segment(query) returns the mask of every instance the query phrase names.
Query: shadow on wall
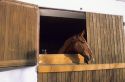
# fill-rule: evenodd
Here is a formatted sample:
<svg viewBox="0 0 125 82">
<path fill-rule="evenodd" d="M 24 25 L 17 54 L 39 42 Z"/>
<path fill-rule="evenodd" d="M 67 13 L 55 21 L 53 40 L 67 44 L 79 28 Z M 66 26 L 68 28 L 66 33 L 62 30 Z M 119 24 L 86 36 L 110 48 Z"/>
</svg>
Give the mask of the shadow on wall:
<svg viewBox="0 0 125 82">
<path fill-rule="evenodd" d="M 37 54 L 35 50 L 34 50 L 27 52 L 27 54 L 26 61 L 27 59 L 26 65 L 36 65 L 37 63 Z"/>
</svg>

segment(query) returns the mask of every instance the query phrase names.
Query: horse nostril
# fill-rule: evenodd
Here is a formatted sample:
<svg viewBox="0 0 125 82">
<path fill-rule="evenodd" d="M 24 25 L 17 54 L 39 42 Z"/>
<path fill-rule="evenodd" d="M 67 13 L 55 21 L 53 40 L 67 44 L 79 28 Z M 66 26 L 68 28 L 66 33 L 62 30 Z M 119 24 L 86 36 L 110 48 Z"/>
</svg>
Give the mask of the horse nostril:
<svg viewBox="0 0 125 82">
<path fill-rule="evenodd" d="M 85 58 L 87 61 L 91 60 L 91 57 L 87 55 L 86 56 Z"/>
</svg>

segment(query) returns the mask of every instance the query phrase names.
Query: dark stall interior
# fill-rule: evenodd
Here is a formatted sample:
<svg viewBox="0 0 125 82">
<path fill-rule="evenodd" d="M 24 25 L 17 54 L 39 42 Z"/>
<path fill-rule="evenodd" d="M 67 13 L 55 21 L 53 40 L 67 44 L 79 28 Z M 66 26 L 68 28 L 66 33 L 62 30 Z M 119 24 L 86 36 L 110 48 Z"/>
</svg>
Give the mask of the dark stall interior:
<svg viewBox="0 0 125 82">
<path fill-rule="evenodd" d="M 40 18 L 40 34 L 39 49 L 40 49 L 39 52 L 40 54 L 44 53 L 42 52 L 45 48 L 47 51 L 47 53 L 52 54 L 56 54 L 61 46 L 62 46 L 65 40 L 70 37 L 78 33 L 82 30 L 84 29 L 86 33 L 86 23 L 85 19 L 80 19 L 70 18 L 58 17 L 42 16 Z M 86 37 L 88 35 L 85 35 L 85 39 Z"/>
</svg>

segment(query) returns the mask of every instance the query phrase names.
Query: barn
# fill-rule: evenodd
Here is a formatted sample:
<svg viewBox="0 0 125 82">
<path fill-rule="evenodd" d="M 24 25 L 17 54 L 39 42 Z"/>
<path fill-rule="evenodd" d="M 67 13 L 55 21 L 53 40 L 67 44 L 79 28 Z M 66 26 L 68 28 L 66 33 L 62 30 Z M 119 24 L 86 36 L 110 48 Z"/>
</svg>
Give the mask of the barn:
<svg viewBox="0 0 125 82">
<path fill-rule="evenodd" d="M 54 5 L 46 7 L 46 5 L 40 6 L 39 4 L 35 5 L 30 3 L 18 1 L 1 0 L 0 3 L 0 62 L 0 67 L 4 70 L 9 68 L 11 72 L 10 66 L 14 69 L 19 69 L 23 67 L 29 67 L 27 66 L 33 67 L 33 72 L 36 67 L 37 71 L 38 72 L 34 72 L 38 75 L 34 75 L 38 82 L 125 82 L 124 74 L 125 75 L 125 37 L 124 22 L 125 16 L 124 11 L 117 11 L 117 9 L 120 8 L 123 10 L 122 8 L 125 7 L 125 5 L 121 5 L 125 2 L 111 1 L 113 6 L 107 7 L 107 8 L 102 4 L 100 11 L 98 8 L 88 9 L 83 6 L 77 9 L 77 5 L 73 8 L 67 6 L 67 3 L 65 8 L 60 6 L 54 6 Z M 79 54 L 59 54 L 57 53 L 59 49 L 67 38 L 79 32 L 81 29 L 85 29 L 85 38 L 87 41 L 94 54 L 95 59 L 95 63 L 91 64 L 85 64 L 83 60 L 84 58 Z M 104 7 L 108 9 L 110 10 L 103 11 Z M 94 7 L 96 4 L 92 3 L 94 4 L 90 7 Z M 101 4 L 106 1 L 101 1 L 103 2 L 98 2 Z M 47 53 L 42 52 L 46 49 Z M 117 5 L 117 8 L 112 8 Z M 79 3 L 76 3 L 81 5 L 79 0 Z M 77 61 L 79 63 L 73 63 Z M 111 9 L 115 9 L 114 11 Z"/>
</svg>

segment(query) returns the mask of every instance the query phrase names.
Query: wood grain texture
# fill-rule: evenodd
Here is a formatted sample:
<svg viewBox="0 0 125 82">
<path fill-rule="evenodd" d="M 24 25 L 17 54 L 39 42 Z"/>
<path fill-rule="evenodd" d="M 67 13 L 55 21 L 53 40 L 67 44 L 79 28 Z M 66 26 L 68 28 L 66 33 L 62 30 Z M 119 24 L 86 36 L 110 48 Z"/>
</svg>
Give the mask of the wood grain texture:
<svg viewBox="0 0 125 82">
<path fill-rule="evenodd" d="M 23 61 L 22 64 L 19 62 L 18 61 L 22 60 L 27 61 L 34 60 L 33 63 L 33 65 L 35 61 L 36 63 L 36 54 L 38 50 L 37 50 L 38 45 L 36 45 L 38 40 L 37 38 L 38 20 L 38 7 L 36 6 L 25 4 L 11 1 L 6 1 L 4 0 L 0 1 L 0 61 L 6 62 L 6 61 L 17 60 L 17 64 L 13 64 L 12 66 L 14 66 L 18 64 L 18 63 L 21 64 L 17 66 L 21 66 L 23 65 Z M 5 65 L 1 64 L 0 63 L 0 67 L 2 65 L 6 67 L 7 66 L 8 68 L 8 64 L 6 63 L 3 64 Z"/>
<path fill-rule="evenodd" d="M 55 65 L 60 64 L 73 64 L 74 63 L 75 64 L 84 63 L 84 57 L 79 54 L 45 54 L 47 55 L 42 54 L 40 55 L 39 56 L 39 61 L 38 59 L 39 63 L 39 64 L 43 64 L 47 65 L 48 63 L 48 65 L 55 64 Z"/>
<path fill-rule="evenodd" d="M 15 66 L 21 66 L 34 65 L 35 64 L 34 59 L 31 60 L 31 58 L 29 61 L 25 60 L 12 60 L 4 61 L 0 61 L 0 68 L 10 67 Z M 34 61 L 34 64 L 33 63 Z"/>
<path fill-rule="evenodd" d="M 102 72 L 106 70 L 91 71 L 81 71 L 73 72 L 75 71 L 67 72 L 58 72 L 44 73 L 38 73 L 38 82 L 124 82 L 125 80 L 124 78 L 120 78 L 125 76 L 122 75 L 118 76 L 118 71 L 122 69 L 107 69 L 107 72 Z M 93 74 L 98 73 L 98 75 L 96 76 Z M 110 74 L 108 77 L 107 73 L 111 73 Z M 97 77 L 99 78 L 94 78 Z M 123 70 L 125 70 L 124 68 Z M 91 77 L 90 75 L 91 73 Z"/>
<path fill-rule="evenodd" d="M 38 72 L 63 72 L 76 71 L 81 71 L 94 70 L 99 70 L 110 69 L 114 69 L 125 68 L 125 63 L 114 63 L 112 64 L 97 64 L 83 65 L 39 65 L 38 68 Z"/>
<path fill-rule="evenodd" d="M 95 57 L 95 60 L 97 64 L 104 64 L 111 63 L 109 64 L 116 63 L 124 63 L 125 51 L 125 41 L 124 37 L 125 33 L 123 29 L 123 18 L 122 16 L 114 15 L 105 14 L 95 13 L 87 12 L 86 15 L 86 20 L 87 36 L 87 40 L 94 53 Z M 123 80 L 124 70 L 120 69 L 113 75 L 112 72 L 116 72 L 112 69 L 111 73 L 110 71 L 109 73 L 108 70 L 104 70 L 96 71 L 89 75 L 90 76 L 95 75 L 91 78 L 95 81 L 93 82 L 108 82 L 108 77 L 112 77 L 111 80 L 111 82 L 117 82 L 121 81 L 120 78 L 121 78 L 123 82 Z M 101 80 L 103 78 L 98 78 L 98 75 L 103 76 L 103 77 L 105 79 Z"/>
<path fill-rule="evenodd" d="M 124 17 L 116 15 L 112 15 L 96 13 L 88 13 L 90 12 L 86 13 L 86 17 L 87 25 L 86 23 L 87 33 L 87 39 L 88 43 L 92 49 L 92 50 L 94 53 L 96 61 L 96 63 L 119 63 L 123 62 L 122 56 L 123 57 L 125 55 L 124 50 L 124 41 L 123 43 L 124 38 L 123 36 L 125 35 L 123 31 L 123 23 L 122 25 L 123 21 L 122 22 L 123 18 Z"/>
</svg>

